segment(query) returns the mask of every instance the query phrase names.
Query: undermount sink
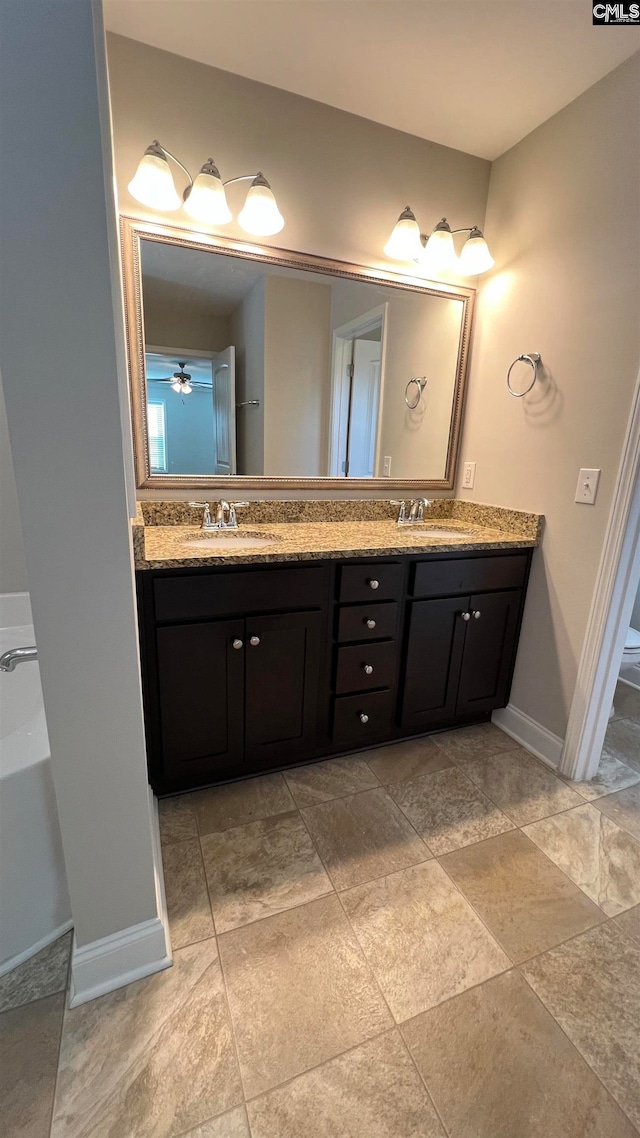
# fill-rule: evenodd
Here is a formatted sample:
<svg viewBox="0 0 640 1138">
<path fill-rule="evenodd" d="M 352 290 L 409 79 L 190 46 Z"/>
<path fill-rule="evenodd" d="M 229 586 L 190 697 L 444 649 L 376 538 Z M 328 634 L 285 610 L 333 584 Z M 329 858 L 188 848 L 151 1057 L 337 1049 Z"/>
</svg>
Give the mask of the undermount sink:
<svg viewBox="0 0 640 1138">
<path fill-rule="evenodd" d="M 422 525 L 418 523 L 408 528 L 420 533 L 421 536 L 443 538 L 456 538 L 463 539 L 473 534 L 473 530 L 462 528 L 448 528 L 443 526 L 431 525 Z"/>
<path fill-rule="evenodd" d="M 278 539 L 272 535 L 233 530 L 222 530 L 204 533 L 197 538 L 181 543 L 183 548 L 198 550 L 204 555 L 213 554 L 224 551 L 234 551 L 244 549 L 255 549 L 276 543 Z"/>
</svg>

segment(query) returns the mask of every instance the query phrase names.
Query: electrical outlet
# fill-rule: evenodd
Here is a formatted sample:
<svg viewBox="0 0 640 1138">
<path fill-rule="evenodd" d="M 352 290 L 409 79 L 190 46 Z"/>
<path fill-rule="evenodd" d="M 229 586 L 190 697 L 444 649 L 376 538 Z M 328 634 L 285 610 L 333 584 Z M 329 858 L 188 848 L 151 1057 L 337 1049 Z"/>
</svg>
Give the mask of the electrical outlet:
<svg viewBox="0 0 640 1138">
<path fill-rule="evenodd" d="M 384 456 L 383 463 L 383 477 L 390 477 L 391 473 L 391 456 Z"/>
<path fill-rule="evenodd" d="M 462 487 L 465 489 L 471 489 L 474 487 L 476 466 L 476 462 L 464 462 L 463 472 Z"/>
<path fill-rule="evenodd" d="M 599 480 L 601 472 L 600 469 L 580 469 L 575 498 L 576 503 L 589 504 L 594 504 L 596 499 Z"/>
</svg>

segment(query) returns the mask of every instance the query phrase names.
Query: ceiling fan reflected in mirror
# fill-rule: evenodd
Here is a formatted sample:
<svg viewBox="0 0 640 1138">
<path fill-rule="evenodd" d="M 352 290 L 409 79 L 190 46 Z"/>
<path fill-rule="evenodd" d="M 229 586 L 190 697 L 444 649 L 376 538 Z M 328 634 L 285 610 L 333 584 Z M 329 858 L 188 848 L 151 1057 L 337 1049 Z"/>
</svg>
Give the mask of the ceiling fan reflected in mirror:
<svg viewBox="0 0 640 1138">
<path fill-rule="evenodd" d="M 178 360 L 179 371 L 174 372 L 172 376 L 158 381 L 170 384 L 172 390 L 179 394 L 186 395 L 190 394 L 194 388 L 210 388 L 211 385 L 201 381 L 193 380 L 191 374 L 185 371 L 186 361 L 182 362 Z"/>
</svg>

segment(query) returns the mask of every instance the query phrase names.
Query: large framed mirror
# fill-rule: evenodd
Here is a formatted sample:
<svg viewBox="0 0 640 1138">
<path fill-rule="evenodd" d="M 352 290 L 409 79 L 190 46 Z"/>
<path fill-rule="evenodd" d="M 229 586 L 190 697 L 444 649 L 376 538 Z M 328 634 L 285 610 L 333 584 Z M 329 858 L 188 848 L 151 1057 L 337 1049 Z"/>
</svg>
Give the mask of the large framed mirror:
<svg viewBox="0 0 640 1138">
<path fill-rule="evenodd" d="M 279 249 L 269 249 L 124 217 L 121 221 L 127 331 L 137 483 L 140 488 L 213 489 L 238 494 L 267 489 L 376 490 L 453 489 L 466 381 L 474 291 Z"/>
</svg>

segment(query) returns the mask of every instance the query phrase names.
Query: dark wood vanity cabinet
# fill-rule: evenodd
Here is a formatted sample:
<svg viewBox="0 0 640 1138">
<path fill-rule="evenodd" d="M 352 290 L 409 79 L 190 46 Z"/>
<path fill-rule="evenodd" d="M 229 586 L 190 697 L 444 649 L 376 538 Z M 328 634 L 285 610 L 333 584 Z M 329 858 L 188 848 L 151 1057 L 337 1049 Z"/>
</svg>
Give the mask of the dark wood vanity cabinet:
<svg viewBox="0 0 640 1138">
<path fill-rule="evenodd" d="M 508 701 L 531 555 L 531 550 L 497 551 L 313 563 L 138 571 L 138 591 L 150 778 L 156 793 L 167 793 L 367 747 L 440 728 L 480 721 Z"/>
</svg>

